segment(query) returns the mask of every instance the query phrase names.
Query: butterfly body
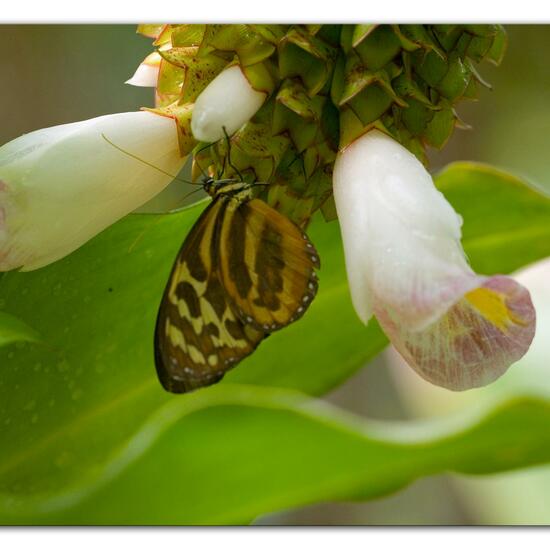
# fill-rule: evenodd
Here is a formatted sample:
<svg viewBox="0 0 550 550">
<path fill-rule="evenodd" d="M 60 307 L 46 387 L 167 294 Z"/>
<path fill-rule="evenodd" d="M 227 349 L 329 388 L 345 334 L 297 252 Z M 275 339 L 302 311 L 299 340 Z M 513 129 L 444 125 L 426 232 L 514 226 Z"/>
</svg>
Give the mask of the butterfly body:
<svg viewBox="0 0 550 550">
<path fill-rule="evenodd" d="M 181 393 L 212 384 L 220 380 L 229 369 L 255 350 L 262 340 L 272 332 L 283 328 L 303 315 L 317 292 L 317 278 L 315 272 L 319 267 L 318 255 L 305 233 L 295 224 L 254 195 L 255 184 L 232 179 L 219 180 L 204 178 L 202 187 L 213 198 L 187 236 L 177 256 L 160 305 L 155 333 L 155 362 L 159 378 L 166 391 Z"/>
</svg>

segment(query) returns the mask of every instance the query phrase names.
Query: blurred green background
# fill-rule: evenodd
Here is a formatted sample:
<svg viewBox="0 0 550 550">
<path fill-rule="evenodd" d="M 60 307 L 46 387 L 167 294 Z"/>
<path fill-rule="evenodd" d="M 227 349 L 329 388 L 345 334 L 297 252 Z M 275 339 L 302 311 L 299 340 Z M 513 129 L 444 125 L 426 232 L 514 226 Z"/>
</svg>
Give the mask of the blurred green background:
<svg viewBox="0 0 550 550">
<path fill-rule="evenodd" d="M 139 63 L 151 50 L 150 41 L 136 34 L 134 25 L 19 25 L 0 26 L 1 66 L 3 84 L 0 93 L 2 107 L 1 144 L 32 130 L 111 113 L 136 110 L 153 104 L 153 90 L 124 85 Z M 550 45 L 550 26 L 508 25 L 509 47 L 502 66 L 482 65 L 479 72 L 493 87 L 481 91 L 479 102 L 462 104 L 458 112 L 473 130 L 456 130 L 443 152 L 431 151 L 431 166 L 434 171 L 453 160 L 478 160 L 505 168 L 550 191 L 550 174 L 547 168 L 550 121 L 550 74 L 546 53 Z M 550 523 L 550 500 L 546 501 L 537 494 L 530 502 L 537 510 L 525 510 L 525 503 L 538 480 L 547 480 L 550 489 L 550 467 L 480 479 L 449 476 L 426 478 L 395 495 L 365 504 L 325 504 L 262 518 L 257 522 L 271 524 L 463 524 L 521 522 L 521 518 Z M 440 403 L 430 404 L 431 393 L 422 394 L 423 403 L 410 399 L 403 384 L 396 384 L 387 365 L 396 358 L 387 353 L 327 397 L 342 407 L 371 417 L 389 419 L 438 414 Z M 502 506 L 502 492 L 524 493 L 526 498 L 509 498 L 507 506 Z M 483 493 L 483 506 L 478 502 Z"/>
</svg>

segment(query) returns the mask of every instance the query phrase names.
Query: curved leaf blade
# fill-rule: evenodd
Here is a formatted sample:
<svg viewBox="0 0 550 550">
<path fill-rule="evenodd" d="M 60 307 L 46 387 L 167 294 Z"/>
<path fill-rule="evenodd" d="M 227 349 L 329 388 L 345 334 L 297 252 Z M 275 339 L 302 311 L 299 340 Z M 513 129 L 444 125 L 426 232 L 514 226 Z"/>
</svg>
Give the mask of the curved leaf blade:
<svg viewBox="0 0 550 550">
<path fill-rule="evenodd" d="M 495 167 L 479 163 L 467 162 L 456 162 L 447 166 L 436 176 L 436 185 L 464 219 L 463 230 L 463 244 L 474 270 L 484 274 L 509 273 L 531 263 L 550 255 L 550 197 L 521 179 Z"/>
<path fill-rule="evenodd" d="M 0 498 L 2 522 L 24 523 L 83 524 L 246 524 L 259 514 L 326 500 L 369 499 L 394 491 L 422 476 L 448 471 L 476 474 L 506 470 L 550 461 L 550 403 L 531 396 L 499 404 L 492 412 L 477 413 L 461 423 L 369 423 L 295 392 L 263 387 L 221 385 L 189 396 L 187 400 L 174 400 L 156 413 L 124 447 L 104 471 L 104 481 L 88 499 L 78 501 L 79 495 L 64 495 L 56 501 L 35 501 L 32 506 L 15 496 Z M 68 503 L 72 505 L 69 509 L 59 509 Z"/>
<path fill-rule="evenodd" d="M 194 395 L 173 397 L 164 393 L 157 381 L 152 360 L 152 335 L 158 302 L 177 249 L 204 204 L 167 216 L 138 215 L 122 220 L 69 257 L 38 272 L 5 274 L 0 281 L 0 300 L 7 311 L 21 319 L 31 319 L 47 346 L 26 343 L 0 348 L 0 363 L 3 367 L 0 382 L 0 491 L 4 496 L 5 510 L 27 517 L 46 511 L 38 503 L 61 507 L 75 504 L 111 480 L 115 459 L 128 442 L 140 437 L 144 424 L 154 426 L 156 415 L 179 403 L 197 399 Z M 295 388 L 312 395 L 326 392 L 358 369 L 387 343 L 376 322 L 365 328 L 356 318 L 348 296 L 338 225 L 316 221 L 309 232 L 323 259 L 320 293 L 303 320 L 270 337 L 255 354 L 227 376 L 216 391 L 231 391 L 234 383 Z M 477 270 L 486 265 L 486 272 L 507 271 L 520 261 L 530 261 L 548 253 L 544 226 L 547 199 L 489 169 L 468 164 L 445 171 L 437 183 L 465 219 L 465 247 Z M 530 241 L 530 252 L 511 264 L 510 254 L 501 255 L 507 231 L 529 231 L 530 223 L 536 228 Z M 210 440 L 210 454 L 225 450 L 240 429 L 238 424 L 223 424 L 232 436 L 221 433 Z M 495 201 L 475 202 L 476 192 L 489 199 L 501 185 L 498 206 L 513 214 L 508 226 L 493 212 Z M 135 480 L 142 506 L 149 501 L 155 486 Z M 185 439 L 200 442 L 200 426 L 186 428 Z M 151 440 L 145 452 L 156 453 L 157 442 Z M 273 476 L 266 463 L 259 463 L 266 477 Z M 174 481 L 170 470 L 165 470 L 166 480 L 158 486 Z M 270 388 L 251 388 L 261 397 Z M 198 462 L 187 466 L 192 470 L 200 467 L 200 457 L 194 455 Z M 240 457 L 250 469 L 254 464 L 245 455 Z M 221 472 L 211 471 L 213 485 Z M 308 441 L 304 431 L 296 440 Z M 217 409 L 216 415 L 224 416 L 226 410 Z M 210 395 L 210 389 L 196 395 Z M 176 438 L 170 444 L 179 449 Z M 235 521 L 236 515 L 222 520 Z M 134 493 L 128 490 L 128 502 Z"/>
</svg>

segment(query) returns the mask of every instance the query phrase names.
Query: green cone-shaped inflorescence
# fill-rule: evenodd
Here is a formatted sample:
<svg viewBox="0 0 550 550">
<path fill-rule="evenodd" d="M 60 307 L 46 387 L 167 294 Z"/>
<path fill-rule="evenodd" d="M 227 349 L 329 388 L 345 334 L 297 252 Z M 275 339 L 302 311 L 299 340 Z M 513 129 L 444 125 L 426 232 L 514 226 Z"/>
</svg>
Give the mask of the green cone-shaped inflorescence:
<svg viewBox="0 0 550 550">
<path fill-rule="evenodd" d="M 497 25 L 231 25 L 142 25 L 137 31 L 153 38 L 162 58 L 159 71 L 156 111 L 178 120 L 181 154 L 195 153 L 194 175 L 208 168 L 215 173 L 222 165 L 227 176 L 233 170 L 225 160 L 228 145 L 222 140 L 210 147 L 196 141 L 191 131 L 191 119 L 196 98 L 222 70 L 239 63 L 252 88 L 268 93 L 268 99 L 254 117 L 231 137 L 231 162 L 246 179 L 270 182 L 265 199 L 299 224 L 305 224 L 319 207 L 328 219 L 335 218 L 332 197 L 332 169 L 337 151 L 373 127 L 391 135 L 426 163 L 425 146 L 441 148 L 460 122 L 453 107 L 459 100 L 476 98 L 478 84 L 485 85 L 474 65 L 485 59 L 498 65 L 504 53 L 506 41 L 504 29 Z"/>
</svg>

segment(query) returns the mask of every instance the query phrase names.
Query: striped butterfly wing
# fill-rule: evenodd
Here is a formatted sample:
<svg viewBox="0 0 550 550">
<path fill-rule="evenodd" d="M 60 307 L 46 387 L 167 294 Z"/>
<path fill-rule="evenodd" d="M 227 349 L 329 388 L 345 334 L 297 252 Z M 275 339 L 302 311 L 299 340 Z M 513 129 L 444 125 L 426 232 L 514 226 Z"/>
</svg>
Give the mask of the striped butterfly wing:
<svg viewBox="0 0 550 550">
<path fill-rule="evenodd" d="M 246 202 L 231 201 L 224 216 L 220 233 L 220 267 L 221 279 L 233 309 L 242 321 L 260 331 L 271 332 L 280 329 L 301 317 L 309 306 L 316 294 L 318 285 L 315 269 L 320 268 L 319 257 L 313 245 L 303 231 L 289 219 L 259 199 L 252 199 Z"/>
<path fill-rule="evenodd" d="M 220 380 L 228 370 L 253 351 L 265 336 L 264 332 L 242 322 L 229 305 L 227 295 L 219 276 L 220 232 L 228 206 L 234 202 L 223 196 L 214 199 L 199 218 L 185 240 L 178 254 L 160 305 L 155 333 L 155 361 L 159 379 L 166 390 L 177 393 L 181 393 L 212 384 Z"/>
</svg>

